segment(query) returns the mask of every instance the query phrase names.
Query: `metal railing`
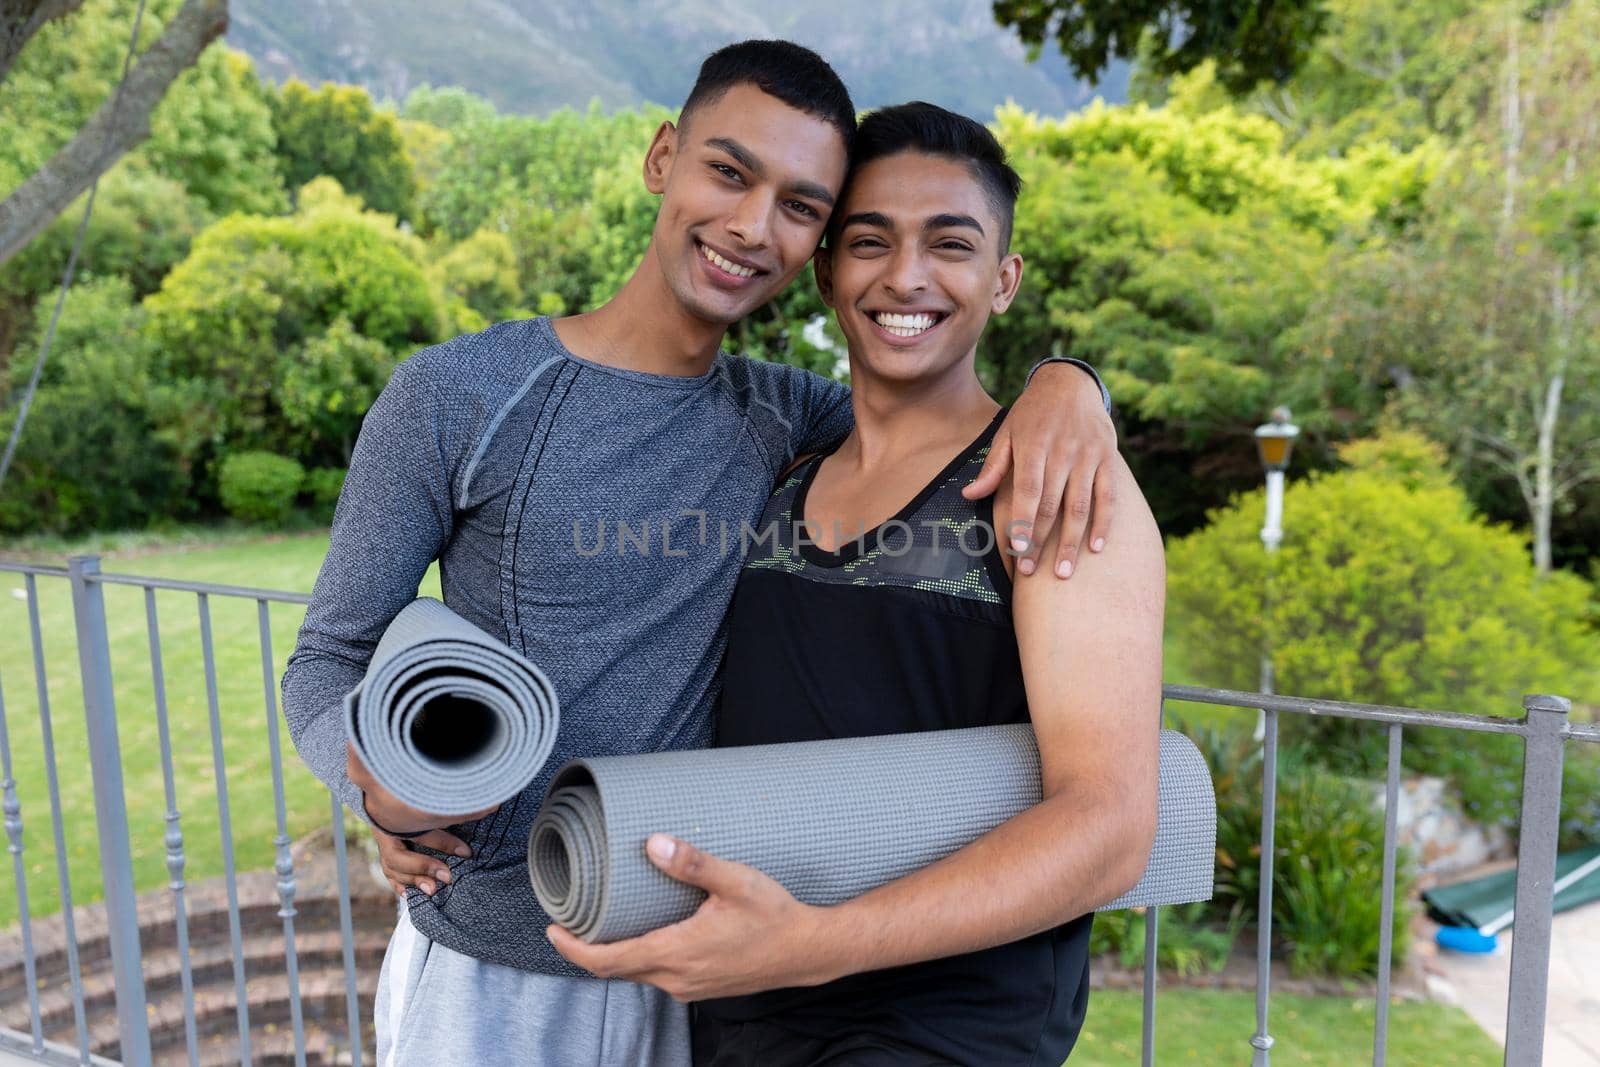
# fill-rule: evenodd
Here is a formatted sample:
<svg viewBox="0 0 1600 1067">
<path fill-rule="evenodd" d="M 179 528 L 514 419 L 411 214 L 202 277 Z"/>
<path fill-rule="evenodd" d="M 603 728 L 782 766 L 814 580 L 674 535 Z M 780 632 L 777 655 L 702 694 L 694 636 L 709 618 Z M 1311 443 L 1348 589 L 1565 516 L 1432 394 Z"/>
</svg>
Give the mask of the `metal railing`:
<svg viewBox="0 0 1600 1067">
<path fill-rule="evenodd" d="M 185 896 L 185 838 L 178 807 L 172 738 L 168 720 L 167 683 L 156 593 L 160 590 L 194 594 L 199 629 L 231 953 L 240 1062 L 252 1062 L 250 1010 L 211 609 L 213 598 L 243 599 L 256 603 L 264 714 L 277 832 L 273 839 L 283 958 L 297 1066 L 306 1059 L 295 933 L 296 875 L 288 831 L 270 616 L 272 603 L 307 605 L 309 596 L 273 590 L 102 573 L 96 557 L 74 557 L 66 568 L 0 562 L 0 571 L 22 574 L 43 747 L 43 770 L 48 786 L 74 1023 L 73 1047 L 44 1040 L 27 896 L 21 814 L 5 717 L 4 679 L 0 679 L 0 751 L 6 828 L 14 866 L 31 1027 L 27 1034 L 0 1028 L 0 1048 L 43 1063 L 105 1062 L 92 1047 L 67 856 L 40 615 L 39 579 L 65 579 L 70 585 L 100 859 L 106 939 L 111 962 L 117 1018 L 116 1059 L 129 1064 L 153 1063 L 142 961 L 140 930 L 104 593 L 106 585 L 132 586 L 143 590 L 150 673 L 164 787 L 165 854 L 181 985 L 184 1044 L 188 1064 L 198 1065 L 200 1052 Z M 337 875 L 349 1050 L 355 1067 L 363 1061 L 343 806 L 329 794 Z"/>
<path fill-rule="evenodd" d="M 4 822 L 14 869 L 30 1026 L 27 1033 L 0 1027 L 0 1048 L 37 1063 L 109 1063 L 96 1053 L 89 1024 L 68 864 L 38 597 L 38 579 L 63 580 L 70 584 L 97 829 L 106 936 L 114 978 L 117 1058 L 132 1065 L 153 1063 L 129 825 L 104 593 L 108 584 L 141 588 L 165 800 L 165 852 L 181 982 L 186 1062 L 197 1066 L 200 1054 L 185 898 L 185 840 L 178 804 L 162 642 L 155 593 L 160 590 L 195 596 L 219 825 L 240 1062 L 251 1063 L 251 1026 L 211 610 L 213 598 L 254 601 L 276 826 L 274 868 L 296 1065 L 306 1063 L 306 1043 L 296 951 L 296 873 L 288 828 L 269 606 L 275 604 L 306 605 L 310 597 L 275 590 L 101 573 L 98 558 L 84 555 L 64 568 L 0 562 L 0 571 L 23 575 L 42 746 L 42 768 L 50 806 L 73 1021 L 73 1045 L 45 1039 L 25 874 L 23 823 L 0 678 L 0 745 Z M 1372 1061 L 1381 1066 L 1386 1058 L 1397 849 L 1396 814 L 1404 727 L 1432 727 L 1519 735 L 1524 741 L 1514 938 L 1507 1015 L 1505 1064 L 1536 1064 L 1542 1058 L 1563 757 L 1567 741 L 1600 742 L 1600 728 L 1569 723 L 1570 702 L 1557 696 L 1529 696 L 1521 720 L 1180 686 L 1165 686 L 1167 700 L 1262 710 L 1265 716 L 1256 1031 L 1248 1040 L 1256 1067 L 1268 1067 L 1274 1040 L 1269 1030 L 1271 929 L 1279 716 L 1288 713 L 1384 723 L 1388 734 L 1381 929 Z M 362 1034 L 343 808 L 330 793 L 345 990 L 345 1041 L 355 1067 L 362 1063 Z M 1145 913 L 1143 1063 L 1153 1064 L 1159 915 L 1154 908 Z"/>
</svg>

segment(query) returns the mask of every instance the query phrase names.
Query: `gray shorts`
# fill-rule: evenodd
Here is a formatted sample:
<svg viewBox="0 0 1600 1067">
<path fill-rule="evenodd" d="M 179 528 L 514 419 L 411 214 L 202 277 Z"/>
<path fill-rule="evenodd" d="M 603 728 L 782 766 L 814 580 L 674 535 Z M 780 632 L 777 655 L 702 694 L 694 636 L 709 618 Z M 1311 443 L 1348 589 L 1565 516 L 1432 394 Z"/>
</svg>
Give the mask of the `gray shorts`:
<svg viewBox="0 0 1600 1067">
<path fill-rule="evenodd" d="M 501 1064 L 610 1067 L 614 1065 L 686 1066 L 691 1062 L 688 1010 L 654 987 L 623 981 L 544 975 L 481 961 L 439 945 L 416 931 L 403 909 L 383 961 L 375 1007 L 378 1067 L 433 1067 L 445 1063 L 495 1067 Z"/>
</svg>

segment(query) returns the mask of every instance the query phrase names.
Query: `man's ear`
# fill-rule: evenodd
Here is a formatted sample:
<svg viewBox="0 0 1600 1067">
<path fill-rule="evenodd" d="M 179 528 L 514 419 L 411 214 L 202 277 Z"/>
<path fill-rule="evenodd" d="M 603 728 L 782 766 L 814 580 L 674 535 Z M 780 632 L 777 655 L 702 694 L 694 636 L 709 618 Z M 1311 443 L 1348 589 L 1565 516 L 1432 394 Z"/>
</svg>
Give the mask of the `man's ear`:
<svg viewBox="0 0 1600 1067">
<path fill-rule="evenodd" d="M 678 142 L 678 130 L 672 122 L 664 121 L 657 129 L 644 160 L 643 175 L 646 188 L 653 194 L 659 195 L 663 193 L 675 159 Z"/>
<path fill-rule="evenodd" d="M 812 257 L 812 263 L 817 287 L 823 303 L 830 308 L 834 308 L 832 269 L 832 256 L 827 244 L 820 245 Z"/>
<path fill-rule="evenodd" d="M 1020 287 L 1023 273 L 1023 261 L 1021 255 L 1014 253 L 1009 253 L 1002 258 L 996 286 L 991 303 L 991 314 L 1003 314 L 1013 301 Z"/>
</svg>

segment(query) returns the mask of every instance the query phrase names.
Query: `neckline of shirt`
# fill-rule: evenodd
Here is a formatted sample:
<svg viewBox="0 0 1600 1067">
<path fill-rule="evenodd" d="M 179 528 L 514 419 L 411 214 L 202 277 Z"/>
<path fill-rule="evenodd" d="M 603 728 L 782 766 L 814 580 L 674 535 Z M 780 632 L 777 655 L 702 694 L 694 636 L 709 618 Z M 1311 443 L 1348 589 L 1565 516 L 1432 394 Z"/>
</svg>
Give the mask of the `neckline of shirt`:
<svg viewBox="0 0 1600 1067">
<path fill-rule="evenodd" d="M 1009 409 L 1002 407 L 983 431 L 944 466 L 911 500 L 892 516 L 857 537 L 844 541 L 832 552 L 808 540 L 798 540 L 798 532 L 805 521 L 805 506 L 809 492 L 822 463 L 842 445 L 842 440 L 810 461 L 792 503 L 790 517 L 797 536 L 799 554 L 806 560 L 819 566 L 837 568 L 853 562 L 868 548 L 876 545 L 885 528 L 894 523 L 904 524 L 937 492 L 938 488 L 992 438 Z"/>
<path fill-rule="evenodd" d="M 624 379 L 661 387 L 688 390 L 699 388 L 713 380 L 719 372 L 721 361 L 727 354 L 719 352 L 706 372 L 695 376 L 669 375 L 612 366 L 587 359 L 574 353 L 564 344 L 555 330 L 549 316 L 540 316 L 534 320 L 535 328 L 546 342 L 564 358 L 583 367 Z"/>
</svg>

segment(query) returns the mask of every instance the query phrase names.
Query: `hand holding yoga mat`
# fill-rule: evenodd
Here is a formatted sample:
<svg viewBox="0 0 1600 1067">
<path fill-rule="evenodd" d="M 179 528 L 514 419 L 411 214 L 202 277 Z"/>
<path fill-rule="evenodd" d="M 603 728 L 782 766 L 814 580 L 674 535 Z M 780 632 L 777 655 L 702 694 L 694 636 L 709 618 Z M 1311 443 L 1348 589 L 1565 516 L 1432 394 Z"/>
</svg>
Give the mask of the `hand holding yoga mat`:
<svg viewBox="0 0 1600 1067">
<path fill-rule="evenodd" d="M 875 737 L 574 760 L 556 773 L 529 837 L 529 868 L 536 897 L 555 922 L 589 943 L 627 939 L 689 917 L 705 897 L 702 890 L 671 879 L 649 863 L 643 844 L 652 832 L 668 833 L 718 857 L 753 866 L 775 879 L 802 903 L 831 906 L 946 857 L 1041 800 L 1040 764 L 1031 726 L 1013 725 Z M 1160 811 L 1157 835 L 1145 874 L 1134 890 L 1099 910 L 1209 899 L 1212 888 L 1216 819 L 1210 774 L 1194 743 L 1172 731 L 1161 731 Z"/>
<path fill-rule="evenodd" d="M 365 678 L 346 698 L 346 736 L 375 779 L 397 799 L 420 810 L 448 815 L 490 808 L 515 796 L 533 780 L 553 748 L 558 726 L 558 703 L 552 684 L 536 666 L 435 599 L 417 598 L 397 615 L 377 645 Z"/>
</svg>

